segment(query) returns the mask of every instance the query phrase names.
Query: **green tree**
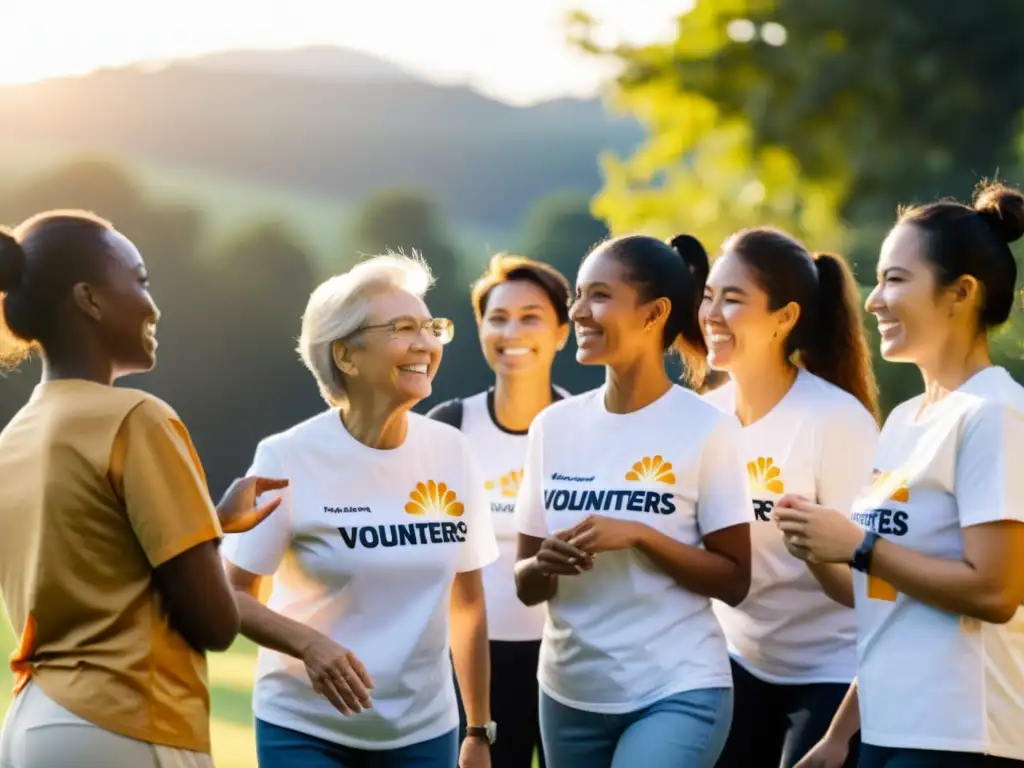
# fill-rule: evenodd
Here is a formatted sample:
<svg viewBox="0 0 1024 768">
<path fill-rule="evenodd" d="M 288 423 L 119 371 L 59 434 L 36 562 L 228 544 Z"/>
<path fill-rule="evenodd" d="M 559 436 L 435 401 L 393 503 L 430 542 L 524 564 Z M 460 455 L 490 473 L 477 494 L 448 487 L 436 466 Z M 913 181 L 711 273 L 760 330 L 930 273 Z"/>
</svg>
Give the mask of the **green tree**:
<svg viewBox="0 0 1024 768">
<path fill-rule="evenodd" d="M 604 222 L 594 217 L 590 210 L 589 196 L 584 193 L 575 191 L 565 191 L 538 200 L 527 212 L 522 226 L 521 251 L 526 256 L 548 263 L 560 270 L 572 284 L 582 258 L 598 243 L 610 235 Z"/>
<path fill-rule="evenodd" d="M 431 266 L 438 280 L 455 278 L 459 261 L 454 239 L 435 200 L 425 191 L 409 188 L 395 188 L 380 191 L 366 200 L 356 217 L 347 239 L 353 251 L 359 255 L 375 255 L 388 250 L 409 252 L 414 250 L 422 255 Z"/>
<path fill-rule="evenodd" d="M 692 11 L 678 18 L 677 38 L 667 43 L 605 50 L 593 44 L 593 21 L 577 14 L 574 39 L 589 50 L 614 57 L 623 67 L 612 98 L 616 106 L 640 118 L 648 129 L 648 141 L 627 161 L 605 157 L 606 185 L 594 208 L 617 229 L 642 224 L 664 230 L 667 220 L 682 220 L 714 242 L 742 224 L 773 222 L 785 226 L 820 249 L 840 246 L 841 225 L 891 220 L 896 203 L 941 192 L 964 195 L 979 173 L 990 174 L 1014 161 L 1024 95 L 1024 60 L 1015 54 L 1024 5 L 1010 0 L 953 4 L 938 14 L 929 0 L 896 0 L 887 4 L 804 0 L 697 0 Z M 859 238 L 848 242 L 862 253 L 877 253 L 874 230 L 870 244 Z"/>
</svg>

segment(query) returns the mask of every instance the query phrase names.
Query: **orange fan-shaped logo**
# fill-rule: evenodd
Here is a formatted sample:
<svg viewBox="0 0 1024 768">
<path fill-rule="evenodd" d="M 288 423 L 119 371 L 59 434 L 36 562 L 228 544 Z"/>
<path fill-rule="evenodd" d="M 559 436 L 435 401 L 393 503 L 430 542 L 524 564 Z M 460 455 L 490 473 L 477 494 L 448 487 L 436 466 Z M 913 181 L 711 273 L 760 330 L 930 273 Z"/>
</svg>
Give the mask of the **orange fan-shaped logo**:
<svg viewBox="0 0 1024 768">
<path fill-rule="evenodd" d="M 780 494 L 784 493 L 784 484 L 779 467 L 774 464 L 773 457 L 759 457 L 754 461 L 748 462 L 747 467 L 749 482 L 749 488 L 752 494 L 758 492 L 763 493 Z"/>
<path fill-rule="evenodd" d="M 909 503 L 909 490 L 906 475 L 901 469 L 895 471 L 877 471 L 869 490 L 869 494 L 880 496 L 899 503 Z"/>
<path fill-rule="evenodd" d="M 652 457 L 646 457 L 635 463 L 625 475 L 626 480 L 635 482 L 654 481 L 670 484 L 674 484 L 676 480 L 671 463 L 664 460 L 660 454 Z"/>
<path fill-rule="evenodd" d="M 446 515 L 456 517 L 463 515 L 464 511 L 464 505 L 458 501 L 456 493 L 443 482 L 438 483 L 433 480 L 418 483 L 410 495 L 410 501 L 403 507 L 407 513 L 412 515 L 435 516 Z"/>
<path fill-rule="evenodd" d="M 502 496 L 513 498 L 517 497 L 523 474 L 523 469 L 517 469 L 503 475 L 496 481 L 486 481 L 485 486 L 486 490 L 491 491 L 498 487 Z"/>
</svg>

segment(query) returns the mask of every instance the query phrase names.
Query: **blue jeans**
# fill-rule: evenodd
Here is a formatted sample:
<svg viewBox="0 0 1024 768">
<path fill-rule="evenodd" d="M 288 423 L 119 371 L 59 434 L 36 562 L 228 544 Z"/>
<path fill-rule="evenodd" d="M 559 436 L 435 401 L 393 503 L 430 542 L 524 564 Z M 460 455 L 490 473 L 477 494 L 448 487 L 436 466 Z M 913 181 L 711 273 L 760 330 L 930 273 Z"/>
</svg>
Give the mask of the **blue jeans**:
<svg viewBox="0 0 1024 768">
<path fill-rule="evenodd" d="M 391 750 L 364 750 L 348 747 L 313 736 L 255 719 L 255 736 L 259 768 L 455 768 L 458 758 L 458 738 L 457 729 L 434 739 Z"/>
<path fill-rule="evenodd" d="M 568 707 L 541 693 L 540 698 L 540 718 L 543 746 L 549 768 L 706 768 L 713 768 L 728 735 L 732 712 L 732 688 L 717 688 L 688 691 L 670 696 L 638 711 L 622 714 L 599 714 Z"/>
<path fill-rule="evenodd" d="M 900 748 L 887 748 L 864 744 L 861 748 L 858 768 L 1007 768 L 1024 765 L 1023 761 L 972 753 L 924 750 Z"/>
</svg>

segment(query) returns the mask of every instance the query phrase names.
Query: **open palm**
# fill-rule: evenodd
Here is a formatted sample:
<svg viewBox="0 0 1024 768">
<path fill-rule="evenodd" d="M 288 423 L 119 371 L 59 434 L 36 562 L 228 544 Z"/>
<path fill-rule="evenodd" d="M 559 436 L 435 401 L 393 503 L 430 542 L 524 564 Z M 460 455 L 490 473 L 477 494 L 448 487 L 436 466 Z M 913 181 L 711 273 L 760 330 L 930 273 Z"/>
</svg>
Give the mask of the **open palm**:
<svg viewBox="0 0 1024 768">
<path fill-rule="evenodd" d="M 286 479 L 272 479 L 253 476 L 235 479 L 216 508 L 222 530 L 227 534 L 245 532 L 255 527 L 270 515 L 281 503 L 282 499 L 280 495 L 276 495 L 261 506 L 256 506 L 257 499 L 265 493 L 286 488 L 290 482 Z"/>
</svg>

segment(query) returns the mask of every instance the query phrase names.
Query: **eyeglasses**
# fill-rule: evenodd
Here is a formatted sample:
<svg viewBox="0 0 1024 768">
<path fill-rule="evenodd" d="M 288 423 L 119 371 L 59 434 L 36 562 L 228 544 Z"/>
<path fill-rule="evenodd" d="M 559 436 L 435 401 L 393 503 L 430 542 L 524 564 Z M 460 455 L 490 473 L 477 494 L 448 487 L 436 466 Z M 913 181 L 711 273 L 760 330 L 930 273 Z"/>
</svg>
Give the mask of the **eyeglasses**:
<svg viewBox="0 0 1024 768">
<path fill-rule="evenodd" d="M 454 323 L 448 318 L 437 318 L 421 321 L 410 318 L 401 318 L 391 322 L 382 324 L 363 326 L 359 331 L 382 330 L 387 329 L 393 337 L 405 340 L 414 340 L 423 330 L 427 331 L 444 345 L 450 342 L 454 335 Z"/>
</svg>

